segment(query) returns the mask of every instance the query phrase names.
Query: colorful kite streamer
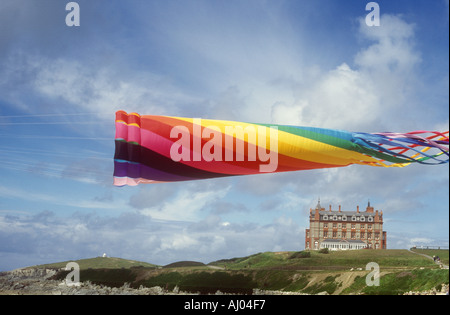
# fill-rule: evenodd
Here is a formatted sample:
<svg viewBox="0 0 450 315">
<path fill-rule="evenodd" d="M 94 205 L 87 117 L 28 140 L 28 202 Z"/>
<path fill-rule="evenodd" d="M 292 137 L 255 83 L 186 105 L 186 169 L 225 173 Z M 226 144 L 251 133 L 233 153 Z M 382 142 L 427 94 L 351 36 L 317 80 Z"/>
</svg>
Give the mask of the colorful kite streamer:
<svg viewBox="0 0 450 315">
<path fill-rule="evenodd" d="M 120 186 L 144 183 L 152 183 L 194 180 L 230 176 L 339 167 L 355 164 L 383 167 L 401 167 L 412 163 L 429 164 L 439 164 L 448 163 L 449 159 L 448 147 L 449 143 L 448 132 L 420 131 L 405 133 L 371 133 L 351 132 L 329 129 L 280 125 L 259 124 L 229 121 L 174 117 L 145 115 L 117 111 L 116 116 L 116 127 L 114 167 L 114 185 Z"/>
</svg>

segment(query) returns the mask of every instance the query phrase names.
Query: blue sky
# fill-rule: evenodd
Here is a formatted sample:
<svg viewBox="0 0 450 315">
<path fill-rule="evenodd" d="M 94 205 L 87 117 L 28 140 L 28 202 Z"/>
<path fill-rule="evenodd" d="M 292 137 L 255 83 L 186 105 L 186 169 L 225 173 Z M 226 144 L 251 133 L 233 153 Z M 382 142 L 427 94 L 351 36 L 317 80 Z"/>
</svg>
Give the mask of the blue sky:
<svg viewBox="0 0 450 315">
<path fill-rule="evenodd" d="M 140 113 L 312 126 L 367 132 L 427 130 L 448 130 L 449 38 L 449 1 L 378 1 L 381 15 L 379 28 L 365 25 L 367 1 L 229 1 L 207 0 L 171 1 L 88 1 L 80 0 L 80 27 L 68 27 L 65 23 L 67 0 L 1 0 L 0 5 L 0 210 L 0 271 L 37 264 L 93 257 L 103 254 L 161 264 L 182 260 L 210 261 L 253 254 L 264 251 L 302 250 L 309 209 L 315 206 L 319 197 L 323 206 L 351 210 L 371 204 L 384 213 L 389 248 L 407 248 L 413 245 L 449 245 L 449 165 L 431 166 L 414 165 L 400 169 L 383 169 L 358 166 L 339 169 L 321 170 L 119 188 L 112 185 L 114 142 L 114 112 L 119 109 Z"/>
</svg>

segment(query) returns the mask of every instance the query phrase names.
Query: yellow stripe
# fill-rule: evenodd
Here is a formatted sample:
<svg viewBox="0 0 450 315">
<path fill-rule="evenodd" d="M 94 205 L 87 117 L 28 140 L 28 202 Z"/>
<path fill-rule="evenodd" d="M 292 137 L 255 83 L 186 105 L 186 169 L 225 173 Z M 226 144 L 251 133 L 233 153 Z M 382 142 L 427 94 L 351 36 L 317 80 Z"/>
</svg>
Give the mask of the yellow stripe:
<svg viewBox="0 0 450 315">
<path fill-rule="evenodd" d="M 128 126 L 135 126 L 139 128 L 142 127 L 136 123 L 126 123 L 125 121 L 121 120 L 116 120 L 116 123 L 120 123 L 124 124 Z"/>
<path fill-rule="evenodd" d="M 344 149 L 314 140 L 278 130 L 278 150 L 274 149 L 271 151 L 278 151 L 278 153 L 294 158 L 299 158 L 304 160 L 326 164 L 342 165 L 357 164 L 376 164 L 380 166 L 386 166 L 378 160 L 372 157 L 356 152 Z M 201 119 L 203 128 L 212 125 L 220 128 L 222 133 L 227 134 L 224 127 L 239 125 L 243 127 L 252 126 L 253 128 L 261 126 L 249 123 L 230 121 Z M 192 123 L 193 123 L 193 118 L 170 117 Z M 266 131 L 266 141 L 270 141 L 270 133 Z M 245 141 L 241 136 L 239 139 Z M 257 142 L 250 144 L 257 145 Z M 228 135 L 232 136 L 229 132 Z"/>
</svg>

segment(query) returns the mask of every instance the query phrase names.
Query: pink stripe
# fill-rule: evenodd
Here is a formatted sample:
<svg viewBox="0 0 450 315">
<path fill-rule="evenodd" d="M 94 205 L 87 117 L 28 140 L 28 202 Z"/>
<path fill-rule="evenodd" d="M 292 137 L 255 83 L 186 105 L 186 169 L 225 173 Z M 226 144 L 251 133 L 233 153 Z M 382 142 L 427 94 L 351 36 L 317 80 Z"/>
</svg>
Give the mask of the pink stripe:
<svg viewBox="0 0 450 315">
<path fill-rule="evenodd" d="M 128 141 L 128 126 L 124 123 L 116 122 L 115 125 L 116 128 L 115 139 L 123 139 L 127 141 Z"/>
<path fill-rule="evenodd" d="M 121 123 L 117 122 L 119 123 L 116 123 L 116 139 L 123 139 L 127 141 L 132 142 L 140 143 L 141 141 L 141 128 L 140 128 L 136 126 L 132 126 Z"/>
<path fill-rule="evenodd" d="M 448 148 L 439 144 L 432 140 L 431 139 L 420 136 L 417 135 L 421 134 L 425 134 L 430 133 L 435 134 L 435 136 L 440 136 L 446 138 L 447 141 L 448 139 L 449 138 L 445 136 L 444 133 L 428 131 L 412 131 L 414 132 L 402 133 L 394 133 L 390 132 L 378 133 L 375 134 L 383 135 L 394 139 L 407 138 L 413 139 L 420 140 L 444 151 L 448 151 Z M 421 144 L 416 144 L 419 145 Z"/>
</svg>

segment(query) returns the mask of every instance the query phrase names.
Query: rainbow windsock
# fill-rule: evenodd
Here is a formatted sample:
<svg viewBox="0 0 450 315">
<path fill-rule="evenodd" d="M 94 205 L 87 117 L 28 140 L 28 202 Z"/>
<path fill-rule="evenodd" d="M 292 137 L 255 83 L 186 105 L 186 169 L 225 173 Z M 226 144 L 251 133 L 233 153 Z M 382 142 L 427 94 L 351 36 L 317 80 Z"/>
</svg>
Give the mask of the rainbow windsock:
<svg viewBox="0 0 450 315">
<path fill-rule="evenodd" d="M 449 143 L 448 132 L 424 131 L 417 131 L 405 133 L 362 133 L 320 128 L 249 123 L 232 121 L 147 115 L 117 111 L 116 116 L 116 126 L 114 168 L 114 185 L 119 186 L 204 179 L 230 176 L 305 170 L 348 166 L 354 164 L 384 167 L 402 167 L 412 163 L 429 164 L 439 164 L 448 163 L 449 159 L 448 147 Z"/>
</svg>

